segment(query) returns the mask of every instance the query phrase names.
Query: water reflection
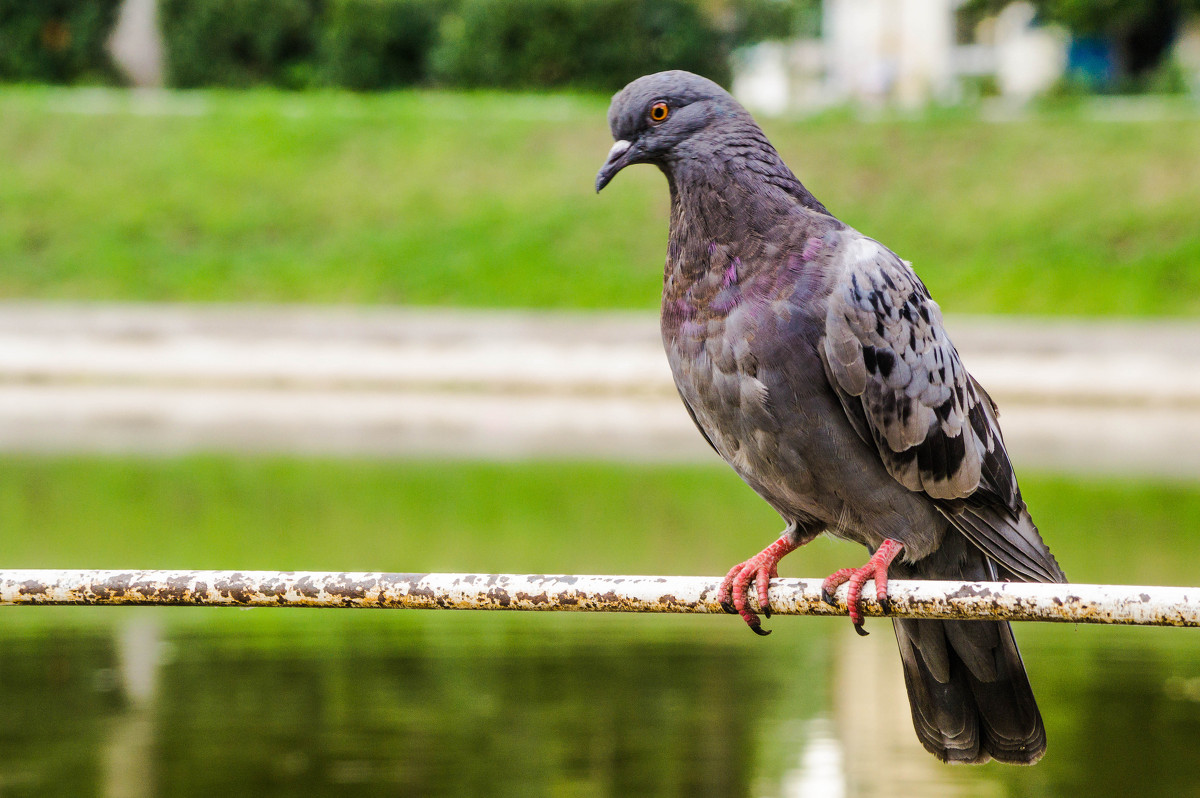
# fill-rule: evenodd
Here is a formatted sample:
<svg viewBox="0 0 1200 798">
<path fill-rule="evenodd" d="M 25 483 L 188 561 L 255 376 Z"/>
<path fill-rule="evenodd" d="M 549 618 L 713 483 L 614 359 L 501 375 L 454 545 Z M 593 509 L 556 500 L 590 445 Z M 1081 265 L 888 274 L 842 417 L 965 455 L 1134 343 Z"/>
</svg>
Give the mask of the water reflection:
<svg viewBox="0 0 1200 798">
<path fill-rule="evenodd" d="M 163 615 L 133 614 L 110 633 L 53 627 L 0 637 L 0 794 L 93 796 L 362 795 L 683 796 L 954 796 L 1124 794 L 1181 796 L 1200 792 L 1195 744 L 1200 730 L 1200 639 L 1188 631 L 1042 627 L 1021 636 L 1052 740 L 1047 759 L 1034 768 L 940 766 L 920 748 L 912 731 L 894 643 L 885 623 L 860 640 L 844 624 L 784 618 L 769 642 L 713 631 L 713 618 L 667 627 L 658 622 L 571 618 L 572 625 L 538 617 L 503 623 L 500 631 L 473 620 L 347 623 L 340 620 L 239 628 L 236 623 L 186 628 L 162 624 Z"/>
<path fill-rule="evenodd" d="M 168 717 L 189 719 L 160 740 L 161 784 L 165 794 L 211 796 L 252 785 L 258 794 L 291 795 L 320 783 L 333 795 L 369 788 L 414 795 L 552 794 L 563 788 L 583 794 L 730 795 L 744 792 L 752 760 L 751 717 L 764 696 L 762 679 L 746 678 L 739 691 L 729 689 L 727 674 L 738 670 L 733 652 L 696 646 L 572 647 L 526 651 L 512 648 L 456 652 L 381 650 L 375 645 L 352 644 L 330 656 L 297 659 L 285 651 L 227 651 L 217 642 L 200 637 L 182 643 L 188 650 L 164 674 L 161 712 Z"/>
<path fill-rule="evenodd" d="M 835 639 L 838 666 L 833 676 L 834 685 L 832 710 L 844 760 L 844 774 L 849 795 L 882 798 L 910 798 L 914 796 L 956 796 L 964 793 L 952 779 L 957 768 L 948 768 L 926 753 L 915 736 L 900 662 L 890 622 L 874 622 L 869 638 L 861 638 L 844 630 Z"/>
</svg>

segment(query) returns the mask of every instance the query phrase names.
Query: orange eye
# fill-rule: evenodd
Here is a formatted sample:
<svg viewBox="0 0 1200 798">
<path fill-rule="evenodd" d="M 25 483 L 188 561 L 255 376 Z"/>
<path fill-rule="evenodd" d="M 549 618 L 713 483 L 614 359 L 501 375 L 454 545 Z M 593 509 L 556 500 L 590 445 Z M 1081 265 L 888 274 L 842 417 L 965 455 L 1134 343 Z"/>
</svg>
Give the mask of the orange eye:
<svg viewBox="0 0 1200 798">
<path fill-rule="evenodd" d="M 650 119 L 656 123 L 660 123 L 668 117 L 669 113 L 669 108 L 666 103 L 661 101 L 653 104 L 650 109 L 649 114 Z"/>
</svg>

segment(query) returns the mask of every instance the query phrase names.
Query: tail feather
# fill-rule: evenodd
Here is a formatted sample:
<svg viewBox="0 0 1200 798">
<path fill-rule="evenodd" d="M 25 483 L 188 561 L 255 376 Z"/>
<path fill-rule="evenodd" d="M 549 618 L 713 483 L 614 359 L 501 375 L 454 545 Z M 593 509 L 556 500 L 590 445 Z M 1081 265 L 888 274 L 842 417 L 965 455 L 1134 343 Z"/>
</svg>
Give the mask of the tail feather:
<svg viewBox="0 0 1200 798">
<path fill-rule="evenodd" d="M 997 650 L 998 678 L 992 682 L 972 680 L 972 687 L 984 732 L 987 749 L 996 760 L 1016 764 L 1032 764 L 1039 760 L 1046 750 L 1046 732 L 1018 649 L 1008 623 L 985 624 L 995 627 L 1001 638 Z"/>
<path fill-rule="evenodd" d="M 1005 622 L 967 620 L 957 621 L 893 619 L 916 732 L 924 747 L 944 762 L 982 763 L 991 759 L 1012 764 L 1034 764 L 1046 750 L 1046 731 L 1009 624 Z M 960 536 L 948 534 L 936 554 L 916 564 L 899 564 L 897 576 L 920 579 L 959 578 L 970 580 L 997 580 L 999 565 Z"/>
<path fill-rule="evenodd" d="M 982 763 L 990 759 L 1013 764 L 1034 764 L 1046 750 L 1045 729 L 1010 628 L 1007 622 L 914 620 L 893 619 L 916 732 L 924 747 L 943 762 Z"/>
</svg>

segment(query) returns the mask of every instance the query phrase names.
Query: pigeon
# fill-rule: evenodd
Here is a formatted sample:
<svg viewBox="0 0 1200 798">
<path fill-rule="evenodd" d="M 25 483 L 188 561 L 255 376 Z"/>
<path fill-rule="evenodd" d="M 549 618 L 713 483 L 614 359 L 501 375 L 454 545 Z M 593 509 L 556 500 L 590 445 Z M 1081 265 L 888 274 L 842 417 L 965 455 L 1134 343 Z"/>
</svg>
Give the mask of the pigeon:
<svg viewBox="0 0 1200 798">
<path fill-rule="evenodd" d="M 669 234 L 662 293 L 660 333 L 682 403 L 707 442 L 787 523 L 780 539 L 728 572 L 718 596 L 726 610 L 738 613 L 755 632 L 766 634 L 747 597 L 754 589 L 764 616 L 769 617 L 768 585 L 782 557 L 823 533 L 863 544 L 871 554 L 866 566 L 834 572 L 823 584 L 825 598 L 847 581 L 850 616 L 856 630 L 864 634 L 860 600 L 864 583 L 872 580 L 886 609 L 887 578 L 1065 582 L 1065 575 L 1043 541 L 1023 500 L 1000 432 L 997 405 L 965 368 L 945 329 L 940 308 L 908 262 L 833 216 L 791 172 L 749 113 L 717 83 L 681 70 L 639 77 L 614 96 L 607 117 L 615 142 L 596 178 L 597 193 L 629 164 L 652 163 L 664 173 L 670 190 Z M 945 762 L 1033 764 L 1045 753 L 1046 732 L 1009 624 L 1003 622 L 893 619 L 916 735 L 931 754 Z"/>
</svg>

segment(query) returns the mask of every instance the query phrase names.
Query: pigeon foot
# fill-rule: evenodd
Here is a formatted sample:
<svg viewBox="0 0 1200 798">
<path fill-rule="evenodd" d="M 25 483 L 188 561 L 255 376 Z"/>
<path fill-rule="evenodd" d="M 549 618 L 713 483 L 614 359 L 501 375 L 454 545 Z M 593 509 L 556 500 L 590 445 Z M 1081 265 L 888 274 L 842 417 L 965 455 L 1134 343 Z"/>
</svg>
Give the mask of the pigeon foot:
<svg viewBox="0 0 1200 798">
<path fill-rule="evenodd" d="M 724 578 L 718 592 L 718 600 L 725 611 L 731 614 L 738 614 L 756 634 L 763 636 L 770 634 L 769 630 L 762 629 L 760 619 L 748 604 L 747 596 L 751 580 L 755 583 L 759 604 L 765 617 L 770 619 L 771 611 L 768 594 L 769 580 L 778 576 L 777 565 L 784 556 L 797 548 L 799 544 L 794 543 L 785 535 L 750 559 L 734 566 Z"/>
<path fill-rule="evenodd" d="M 886 539 L 863 567 L 842 569 L 835 572 L 825 579 L 822 585 L 822 598 L 826 603 L 835 604 L 834 593 L 841 584 L 849 582 L 847 601 L 850 616 L 856 632 L 863 636 L 868 634 L 863 627 L 865 620 L 861 613 L 861 593 L 866 580 L 871 579 L 875 580 L 877 600 L 886 612 L 889 608 L 887 593 L 887 570 L 891 563 L 903 548 L 903 544 L 893 539 Z"/>
</svg>

